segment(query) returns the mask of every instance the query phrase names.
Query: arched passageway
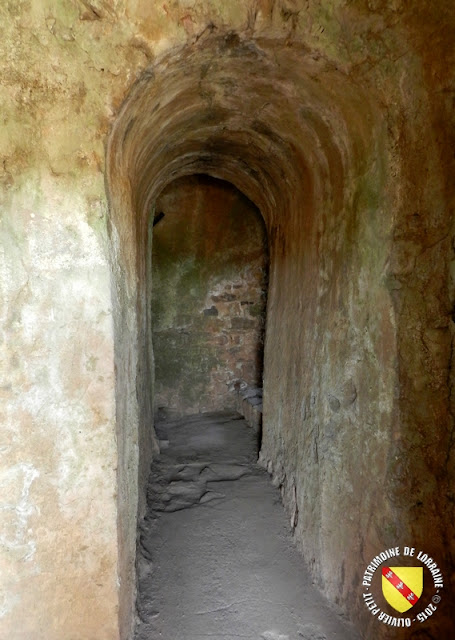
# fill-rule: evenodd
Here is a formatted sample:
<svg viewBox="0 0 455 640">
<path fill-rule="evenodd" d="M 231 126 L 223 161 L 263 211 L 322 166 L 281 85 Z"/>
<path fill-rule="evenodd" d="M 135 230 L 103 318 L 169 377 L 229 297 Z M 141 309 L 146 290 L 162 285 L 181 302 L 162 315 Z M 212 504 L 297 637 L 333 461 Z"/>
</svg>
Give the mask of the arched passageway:
<svg viewBox="0 0 455 640">
<path fill-rule="evenodd" d="M 152 228 L 157 197 L 179 179 L 202 174 L 231 183 L 262 211 L 270 252 L 270 278 L 265 359 L 263 444 L 261 458 L 280 490 L 294 538 L 319 589 L 357 623 L 365 640 L 385 640 L 381 636 L 442 639 L 455 637 L 451 597 L 455 574 L 455 348 L 455 155 L 455 16 L 452 2 L 385 0 L 37 0 L 0 3 L 2 30 L 0 276 L 1 306 L 0 637 L 12 640 L 130 640 L 135 609 L 137 524 L 145 510 L 145 482 L 159 447 L 154 429 L 155 364 L 152 346 Z M 436 614 L 406 631 L 380 623 L 363 602 L 363 571 L 380 551 L 396 546 L 420 549 L 438 563 L 446 584 Z M 425 584 L 431 586 L 432 575 L 425 569 Z"/>
<path fill-rule="evenodd" d="M 153 352 L 151 340 L 152 232 L 156 199 L 173 181 L 199 173 L 230 182 L 257 206 L 264 217 L 270 258 L 264 386 L 262 460 L 277 482 L 299 545 L 318 586 L 366 629 L 372 622 L 353 585 L 359 582 L 359 557 L 363 567 L 375 549 L 390 545 L 398 525 L 416 540 L 423 540 L 425 528 L 399 497 L 402 478 L 390 455 L 401 424 L 396 394 L 400 373 L 396 366 L 397 350 L 396 302 L 390 294 L 391 285 L 386 276 L 390 254 L 393 210 L 389 205 L 392 189 L 384 190 L 390 171 L 390 154 L 385 145 L 387 125 L 374 88 L 352 80 L 342 70 L 294 44 L 242 40 L 234 32 L 220 37 L 208 34 L 192 45 L 163 58 L 133 86 L 112 129 L 107 152 L 107 179 L 110 202 L 110 223 L 116 343 L 120 569 L 121 581 L 120 619 L 125 635 L 131 627 L 135 585 L 136 520 L 144 511 L 144 489 L 150 461 L 159 447 L 153 429 Z"/>
<path fill-rule="evenodd" d="M 173 181 L 185 175 L 204 174 L 228 181 L 246 195 L 261 211 L 266 225 L 270 259 L 267 331 L 264 357 L 265 365 L 262 457 L 280 478 L 283 501 L 291 513 L 306 504 L 297 524 L 309 563 L 330 596 L 335 597 L 349 580 L 350 567 L 340 567 L 337 553 L 343 542 L 334 523 L 355 501 L 369 514 L 380 499 L 363 488 L 360 496 L 354 489 L 340 497 L 339 484 L 355 487 L 370 470 L 359 465 L 333 470 L 340 447 L 350 448 L 350 454 L 359 461 L 365 438 L 354 429 L 340 431 L 333 441 L 342 414 L 347 411 L 354 424 L 359 410 L 352 378 L 360 360 L 354 353 L 370 348 L 362 336 L 370 302 L 385 309 L 371 328 L 374 333 L 387 331 L 389 297 L 376 277 L 374 287 L 364 288 L 362 278 L 383 268 L 383 258 L 375 240 L 382 234 L 382 223 L 374 221 L 383 174 L 380 145 L 381 119 L 366 95 L 335 68 L 294 48 L 276 44 L 272 51 L 229 34 L 223 37 L 210 37 L 163 60 L 140 78 L 129 94 L 110 137 L 108 152 L 108 182 L 111 205 L 111 225 L 117 360 L 117 406 L 119 430 L 119 498 L 123 619 L 127 625 L 134 591 L 135 534 L 137 513 L 143 512 L 145 482 L 156 441 L 150 428 L 153 421 L 153 363 L 150 310 L 152 229 L 156 197 Z M 363 378 L 375 379 L 375 389 L 366 392 L 372 408 L 395 378 L 386 357 L 378 374 L 372 355 L 362 361 Z M 341 415 L 325 404 L 329 393 L 340 398 Z M 327 435 L 319 444 L 315 425 L 322 420 L 326 425 Z M 361 334 L 346 353 L 345 331 Z M 378 476 L 386 448 L 378 447 Z M 344 534 L 358 536 L 357 524 Z M 392 406 L 380 414 L 387 423 Z"/>
</svg>

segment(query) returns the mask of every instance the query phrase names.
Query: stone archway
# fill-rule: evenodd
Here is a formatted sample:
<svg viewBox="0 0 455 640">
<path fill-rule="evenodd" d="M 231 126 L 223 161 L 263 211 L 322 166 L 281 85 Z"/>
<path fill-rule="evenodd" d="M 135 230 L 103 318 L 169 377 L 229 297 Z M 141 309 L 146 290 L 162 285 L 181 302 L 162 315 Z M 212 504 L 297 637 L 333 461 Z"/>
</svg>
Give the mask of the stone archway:
<svg viewBox="0 0 455 640">
<path fill-rule="evenodd" d="M 237 389 L 244 385 L 262 388 L 263 361 L 263 345 L 267 288 L 268 256 L 263 219 L 255 206 L 230 184 L 207 176 L 196 175 L 180 179 L 170 184 L 157 200 L 152 247 L 152 333 L 155 361 L 155 414 L 180 415 L 237 408 Z"/>
<path fill-rule="evenodd" d="M 351 578 L 338 561 L 340 542 L 337 528 L 330 525 L 337 509 L 344 513 L 355 504 L 370 514 L 382 499 L 364 489 L 369 467 L 346 465 L 334 476 L 333 459 L 346 449 L 348 457 L 361 459 L 364 439 L 354 426 L 360 418 L 355 400 L 364 379 L 374 377 L 376 389 L 360 389 L 370 411 L 383 393 L 392 396 L 395 374 L 390 359 L 377 365 L 354 355 L 366 347 L 354 334 L 363 332 L 370 305 L 391 309 L 391 300 L 374 274 L 385 261 L 386 245 L 375 247 L 382 230 L 374 209 L 367 195 L 380 193 L 383 176 L 376 159 L 381 119 L 362 92 L 337 70 L 297 50 L 279 45 L 271 52 L 232 34 L 209 39 L 162 60 L 139 79 L 125 102 L 109 139 L 107 176 L 111 206 L 111 231 L 116 326 L 119 442 L 119 498 L 120 528 L 123 620 L 128 620 L 134 591 L 134 552 L 136 519 L 143 507 L 142 488 L 156 442 L 151 429 L 153 356 L 150 343 L 151 319 L 149 314 L 151 215 L 157 195 L 171 182 L 181 176 L 202 173 L 231 182 L 258 206 L 265 219 L 270 253 L 270 275 L 267 334 L 265 352 L 263 459 L 280 479 L 284 503 L 291 512 L 308 505 L 296 526 L 309 562 L 330 598 L 335 596 Z M 338 499 L 340 482 L 355 487 L 362 477 L 362 496 L 354 492 Z M 389 429 L 393 402 L 383 412 L 378 429 Z M 384 439 L 375 472 L 381 476 L 388 446 Z M 369 329 L 380 343 L 382 332 L 392 330 L 375 322 Z M 321 420 L 328 425 L 319 443 L 315 426 Z M 304 471 L 301 460 L 309 457 L 320 461 Z M 368 272 L 375 283 L 367 290 L 360 284 Z M 342 412 L 329 407 L 327 397 L 334 396 Z M 345 331 L 351 331 L 350 353 L 346 352 Z M 348 419 L 353 428 L 341 430 L 338 425 Z M 344 534 L 358 536 L 355 523 Z M 364 259 L 366 248 L 373 243 L 370 259 Z M 363 212 L 369 211 L 368 230 Z"/>
</svg>

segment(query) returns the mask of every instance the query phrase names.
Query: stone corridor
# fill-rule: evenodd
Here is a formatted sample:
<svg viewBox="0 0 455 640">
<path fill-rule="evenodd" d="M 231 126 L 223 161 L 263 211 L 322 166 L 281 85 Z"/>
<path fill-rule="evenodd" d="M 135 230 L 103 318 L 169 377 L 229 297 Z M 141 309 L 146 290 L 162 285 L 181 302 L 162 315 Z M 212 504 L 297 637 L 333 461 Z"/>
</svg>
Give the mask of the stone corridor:
<svg viewBox="0 0 455 640">
<path fill-rule="evenodd" d="M 251 640 L 356 640 L 360 638 L 348 624 L 331 609 L 312 584 L 303 560 L 294 545 L 281 503 L 279 489 L 273 486 L 266 471 L 257 465 L 257 437 L 237 412 L 216 412 L 157 423 L 157 433 L 161 441 L 162 453 L 153 463 L 147 494 L 148 511 L 140 527 L 138 562 L 139 585 L 138 616 L 135 640 L 202 640 L 206 638 L 229 640 L 240 638 Z"/>
<path fill-rule="evenodd" d="M 127 640 L 278 639 L 355 638 L 312 592 L 311 585 L 350 622 L 364 640 L 455 640 L 455 574 L 455 3 L 421 0 L 0 0 L 0 640 Z M 370 581 L 364 579 L 366 569 L 388 548 L 413 549 L 434 560 L 445 580 L 439 594 L 429 567 L 406 555 L 396 563 L 423 576 L 423 592 L 408 618 L 385 597 L 379 567 Z M 261 406 L 261 469 L 256 466 L 256 435 L 231 417 L 236 410 L 257 426 Z M 207 413 L 201 423 L 168 419 Z"/>
</svg>

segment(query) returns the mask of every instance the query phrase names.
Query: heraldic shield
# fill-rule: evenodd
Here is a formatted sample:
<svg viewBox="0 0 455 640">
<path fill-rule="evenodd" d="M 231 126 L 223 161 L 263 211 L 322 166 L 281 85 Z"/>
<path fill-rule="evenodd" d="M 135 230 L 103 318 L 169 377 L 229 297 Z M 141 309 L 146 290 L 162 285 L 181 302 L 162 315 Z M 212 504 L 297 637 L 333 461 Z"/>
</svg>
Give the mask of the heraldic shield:
<svg viewBox="0 0 455 640">
<path fill-rule="evenodd" d="M 394 609 L 401 613 L 406 612 L 418 602 L 423 590 L 423 567 L 382 567 L 382 591 L 385 599 Z"/>
</svg>

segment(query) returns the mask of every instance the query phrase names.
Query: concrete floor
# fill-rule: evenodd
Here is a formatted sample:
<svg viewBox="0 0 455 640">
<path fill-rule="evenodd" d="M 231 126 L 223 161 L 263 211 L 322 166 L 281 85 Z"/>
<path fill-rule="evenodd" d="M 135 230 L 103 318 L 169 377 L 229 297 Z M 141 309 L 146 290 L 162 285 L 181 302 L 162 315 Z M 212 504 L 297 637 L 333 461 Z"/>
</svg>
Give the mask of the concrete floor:
<svg viewBox="0 0 455 640">
<path fill-rule="evenodd" d="M 153 464 L 148 491 L 149 510 L 140 530 L 138 617 L 135 640 L 189 640 L 245 638 L 251 640 L 354 640 L 360 637 L 327 604 L 312 585 L 302 558 L 294 547 L 286 518 L 281 505 L 279 490 L 273 487 L 267 474 L 256 465 L 257 445 L 255 434 L 238 414 L 225 413 L 205 414 L 157 424 L 157 433 L 163 444 L 161 455 Z"/>
</svg>

